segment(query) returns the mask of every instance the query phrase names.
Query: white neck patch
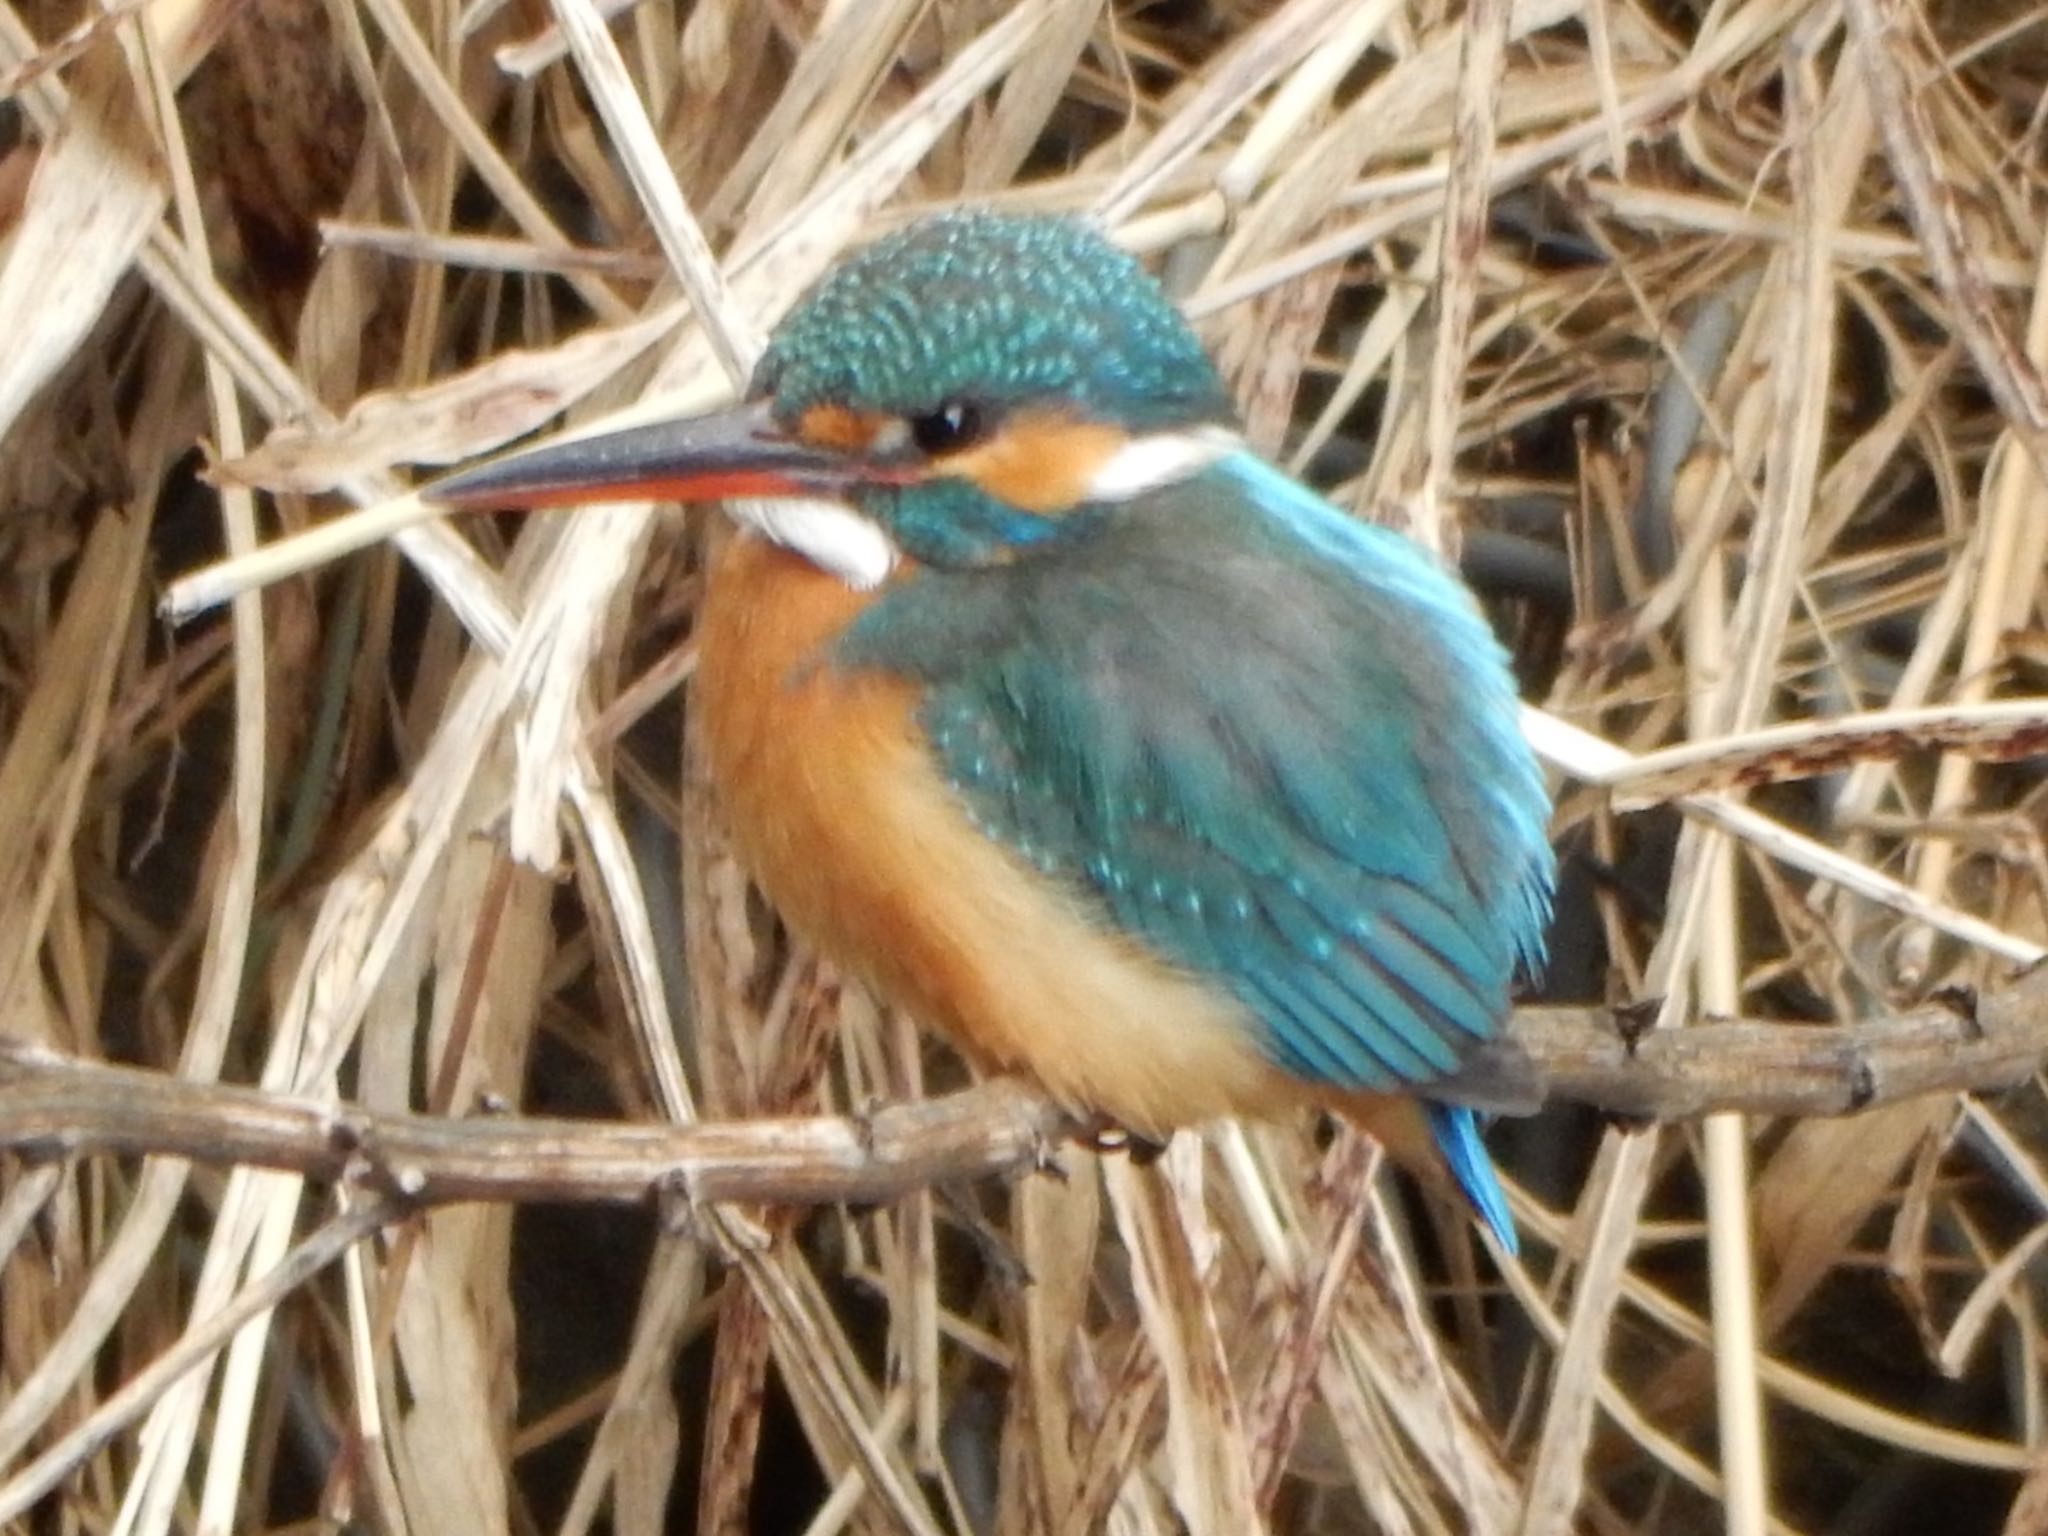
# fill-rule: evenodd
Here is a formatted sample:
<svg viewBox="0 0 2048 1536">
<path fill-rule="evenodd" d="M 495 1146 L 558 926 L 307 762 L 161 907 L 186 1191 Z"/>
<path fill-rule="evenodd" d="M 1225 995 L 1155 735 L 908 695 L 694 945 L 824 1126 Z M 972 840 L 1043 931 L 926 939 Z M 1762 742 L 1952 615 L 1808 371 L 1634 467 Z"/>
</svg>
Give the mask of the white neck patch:
<svg viewBox="0 0 2048 1536">
<path fill-rule="evenodd" d="M 897 563 L 901 553 L 880 526 L 845 505 L 817 499 L 745 498 L 727 502 L 736 519 L 779 545 L 788 548 L 856 590 L 870 590 L 880 585 Z"/>
<path fill-rule="evenodd" d="M 1087 500 L 1122 501 L 1187 479 L 1246 446 L 1239 433 L 1213 424 L 1186 430 L 1131 437 L 1100 465 L 1088 484 Z"/>
<path fill-rule="evenodd" d="M 854 589 L 864 591 L 878 587 L 901 560 L 901 552 L 879 524 L 842 503 L 810 498 L 739 498 L 726 503 L 737 520 L 784 548 L 788 548 Z M 1184 431 L 1149 434 L 1130 438 L 1099 466 L 1087 485 L 1086 500 L 1121 502 L 1187 479 L 1245 446 L 1240 434 L 1219 426 L 1201 426 Z"/>
</svg>

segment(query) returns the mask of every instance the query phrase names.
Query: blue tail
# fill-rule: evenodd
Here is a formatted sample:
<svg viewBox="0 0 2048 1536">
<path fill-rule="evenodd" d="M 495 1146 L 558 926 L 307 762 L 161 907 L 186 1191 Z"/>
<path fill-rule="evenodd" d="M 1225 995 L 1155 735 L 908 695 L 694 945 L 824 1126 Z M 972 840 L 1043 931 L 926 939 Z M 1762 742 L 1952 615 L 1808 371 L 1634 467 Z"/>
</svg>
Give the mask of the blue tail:
<svg viewBox="0 0 2048 1536">
<path fill-rule="evenodd" d="M 1518 1254 L 1519 1246 L 1511 1212 L 1479 1132 L 1476 1116 L 1469 1108 L 1426 1102 L 1425 1107 L 1433 1134 L 1458 1185 L 1509 1256 Z"/>
</svg>

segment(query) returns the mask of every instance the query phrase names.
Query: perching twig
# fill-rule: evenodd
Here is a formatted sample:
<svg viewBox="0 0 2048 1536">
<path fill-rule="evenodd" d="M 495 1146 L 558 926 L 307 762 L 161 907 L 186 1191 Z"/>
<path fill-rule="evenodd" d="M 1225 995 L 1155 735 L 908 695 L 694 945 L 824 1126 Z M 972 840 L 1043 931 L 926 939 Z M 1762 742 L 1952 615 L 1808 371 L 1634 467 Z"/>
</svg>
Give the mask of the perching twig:
<svg viewBox="0 0 2048 1536">
<path fill-rule="evenodd" d="M 349 1182 L 420 1205 L 477 1200 L 630 1203 L 667 1191 L 693 1201 L 879 1202 L 940 1182 L 1020 1172 L 1043 1161 L 1052 1142 L 1078 1128 L 1072 1117 L 1015 1082 L 1000 1080 L 925 1102 L 885 1106 L 866 1116 L 757 1119 L 673 1126 L 480 1114 L 464 1118 L 387 1114 L 94 1062 L 15 1044 L 0 1048 L 0 1150 L 35 1158 L 111 1153 L 168 1155 L 216 1165 L 256 1165 Z M 1633 1036 L 1616 1013 L 1602 1009 L 1524 1009 L 1508 1037 L 1546 1079 L 1552 1096 L 1642 1117 L 1683 1118 L 1727 1110 L 1786 1115 L 1843 1114 L 1923 1094 L 2009 1086 L 2048 1058 L 2048 966 L 1981 1000 L 1960 995 L 1899 1015 L 1838 1027 L 1734 1020 Z"/>
<path fill-rule="evenodd" d="M 218 1165 L 254 1164 L 393 1194 L 417 1206 L 479 1200 L 622 1203 L 666 1191 L 690 1201 L 877 1202 L 942 1181 L 1032 1166 L 1052 1140 L 1074 1127 L 1070 1116 L 1012 1081 L 996 1081 L 935 1100 L 882 1107 L 869 1116 L 752 1119 L 683 1125 L 581 1121 L 489 1114 L 454 1117 L 383 1113 L 242 1087 L 202 1083 L 10 1045 L 0 1048 L 0 1149 L 42 1158 L 100 1152 L 163 1154 Z"/>
<path fill-rule="evenodd" d="M 1959 990 L 1928 1006 L 1847 1026 L 1817 1026 L 1738 1020 L 1647 1033 L 1632 1042 L 1606 1011 L 1526 1010 L 1517 1019 L 1513 1036 L 1541 1071 L 1552 1099 L 1577 1100 L 1617 1113 L 1657 1119 L 1681 1119 L 1728 1111 L 1770 1115 L 1825 1116 L 1851 1113 L 1932 1093 L 1999 1089 L 2017 1084 L 2048 1060 L 2048 967 L 2038 967 L 2012 986 L 1981 997 Z"/>
</svg>

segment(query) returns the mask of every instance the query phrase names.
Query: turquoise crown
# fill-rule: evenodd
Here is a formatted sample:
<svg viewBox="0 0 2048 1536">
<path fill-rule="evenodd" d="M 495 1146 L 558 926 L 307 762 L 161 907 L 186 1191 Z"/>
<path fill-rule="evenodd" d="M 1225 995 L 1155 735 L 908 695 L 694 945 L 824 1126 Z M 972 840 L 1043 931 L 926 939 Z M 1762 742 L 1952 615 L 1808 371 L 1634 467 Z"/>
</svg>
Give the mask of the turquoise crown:
<svg viewBox="0 0 2048 1536">
<path fill-rule="evenodd" d="M 958 400 L 998 406 L 1048 399 L 1133 430 L 1156 430 L 1232 419 L 1230 397 L 1200 343 L 1154 279 L 1136 261 L 1079 220 L 967 210 L 926 219 L 870 245 L 827 277 L 780 326 L 754 377 L 754 394 L 773 394 L 779 416 L 791 421 L 816 404 L 846 404 L 908 417 L 929 413 Z"/>
</svg>

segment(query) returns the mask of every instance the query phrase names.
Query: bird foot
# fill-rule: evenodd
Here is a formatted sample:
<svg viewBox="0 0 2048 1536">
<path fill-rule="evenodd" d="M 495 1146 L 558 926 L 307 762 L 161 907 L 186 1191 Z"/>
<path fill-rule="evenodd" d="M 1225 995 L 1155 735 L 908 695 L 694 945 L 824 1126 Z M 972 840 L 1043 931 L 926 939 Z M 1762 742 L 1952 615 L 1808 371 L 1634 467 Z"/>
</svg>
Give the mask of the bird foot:
<svg viewBox="0 0 2048 1536">
<path fill-rule="evenodd" d="M 1164 1154 L 1168 1143 L 1147 1138 L 1105 1117 L 1101 1117 L 1077 1130 L 1074 1140 L 1098 1153 L 1125 1152 L 1136 1167 L 1149 1167 Z"/>
</svg>

